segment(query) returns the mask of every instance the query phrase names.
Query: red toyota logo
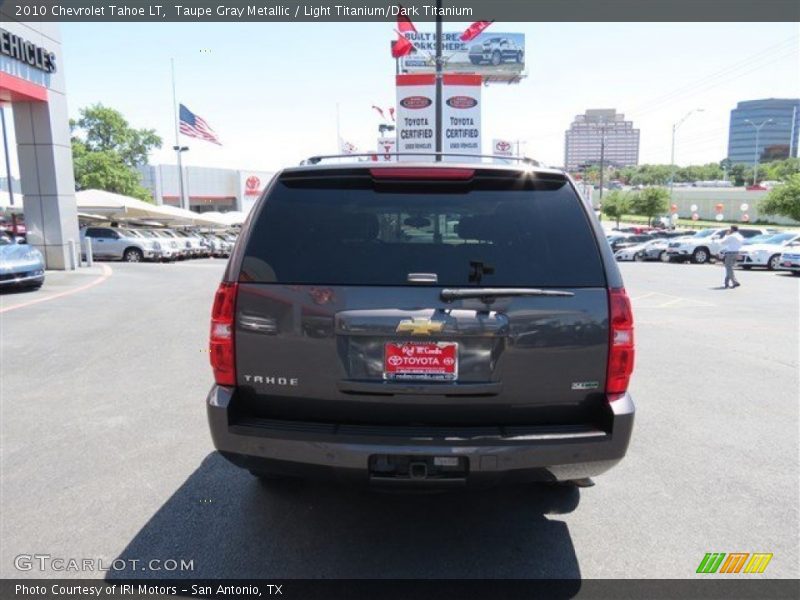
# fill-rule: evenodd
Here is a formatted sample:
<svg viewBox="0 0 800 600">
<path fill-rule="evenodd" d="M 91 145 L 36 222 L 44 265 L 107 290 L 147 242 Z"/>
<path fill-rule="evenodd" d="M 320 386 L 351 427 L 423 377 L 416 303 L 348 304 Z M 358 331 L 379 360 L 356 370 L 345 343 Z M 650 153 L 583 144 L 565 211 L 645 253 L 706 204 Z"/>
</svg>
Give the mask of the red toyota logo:
<svg viewBox="0 0 800 600">
<path fill-rule="evenodd" d="M 260 187 L 260 179 L 255 176 L 249 176 L 246 181 L 246 185 L 247 189 L 251 191 L 258 190 Z"/>
<path fill-rule="evenodd" d="M 505 141 L 498 141 L 496 145 L 496 149 L 499 151 L 507 151 L 511 148 L 511 144 Z"/>
</svg>

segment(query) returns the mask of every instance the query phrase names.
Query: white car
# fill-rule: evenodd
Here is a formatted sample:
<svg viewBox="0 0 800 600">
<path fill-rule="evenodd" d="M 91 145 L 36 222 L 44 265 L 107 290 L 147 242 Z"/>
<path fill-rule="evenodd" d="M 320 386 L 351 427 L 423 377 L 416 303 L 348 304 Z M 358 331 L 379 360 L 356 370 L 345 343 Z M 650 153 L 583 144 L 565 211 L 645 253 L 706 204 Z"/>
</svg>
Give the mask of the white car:
<svg viewBox="0 0 800 600">
<path fill-rule="evenodd" d="M 719 256 L 721 248 L 720 242 L 729 227 L 703 229 L 691 236 L 671 239 L 667 249 L 667 255 L 670 261 L 691 261 L 698 264 L 703 264 L 715 257 Z M 780 232 L 774 229 L 758 228 L 740 228 L 739 232 L 745 239 L 768 233 L 776 234 Z"/>
<path fill-rule="evenodd" d="M 740 251 L 737 260 L 738 265 L 744 269 L 749 269 L 755 267 L 764 267 L 770 270 L 774 270 L 778 268 L 780 261 L 781 254 L 787 245 L 800 240 L 800 234 L 796 233 L 780 233 L 766 238 L 762 240 L 760 239 L 755 243 L 744 245 Z"/>
<path fill-rule="evenodd" d="M 615 252 L 615 258 L 619 261 L 636 261 L 661 260 L 667 249 L 669 241 L 667 238 L 651 240 L 640 244 L 621 248 Z"/>
<path fill-rule="evenodd" d="M 792 274 L 796 276 L 800 275 L 800 241 L 799 241 L 788 244 L 784 249 L 779 259 L 777 268 L 780 270 L 786 270 L 792 272 Z"/>
</svg>

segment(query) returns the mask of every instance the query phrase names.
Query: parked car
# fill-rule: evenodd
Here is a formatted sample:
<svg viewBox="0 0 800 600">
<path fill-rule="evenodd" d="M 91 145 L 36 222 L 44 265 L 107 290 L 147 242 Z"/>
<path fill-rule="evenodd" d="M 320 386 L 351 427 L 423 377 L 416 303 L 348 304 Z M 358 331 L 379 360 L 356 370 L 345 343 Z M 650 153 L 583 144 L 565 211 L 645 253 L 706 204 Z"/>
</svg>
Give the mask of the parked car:
<svg viewBox="0 0 800 600">
<path fill-rule="evenodd" d="M 507 38 L 499 37 L 492 37 L 479 44 L 473 45 L 469 51 L 469 60 L 475 65 L 486 63 L 496 66 L 506 62 L 522 63 L 524 59 L 524 49 L 516 44 L 516 42 Z"/>
<path fill-rule="evenodd" d="M 162 246 L 162 248 L 166 246 L 173 250 L 176 260 L 182 260 L 190 256 L 190 251 L 187 247 L 185 239 L 181 238 L 169 230 L 153 228 L 154 229 L 146 229 L 142 230 L 144 234 L 154 239 L 158 239 Z"/>
<path fill-rule="evenodd" d="M 214 299 L 210 332 L 210 359 L 215 381 L 206 403 L 212 439 L 221 456 L 265 480 L 277 476 L 328 477 L 378 485 L 475 485 L 516 481 L 580 481 L 608 470 L 625 456 L 633 425 L 634 405 L 627 391 L 634 359 L 632 310 L 615 260 L 589 207 L 561 170 L 497 165 L 447 163 L 321 164 L 283 169 L 256 203 Z"/>
<path fill-rule="evenodd" d="M 178 257 L 180 251 L 176 242 L 169 240 L 162 242 L 161 239 L 150 231 L 145 229 L 140 229 L 128 228 L 126 230 L 129 234 L 139 238 L 152 241 L 156 241 L 159 245 L 161 249 L 161 254 L 160 259 L 165 262 L 175 261 Z"/>
<path fill-rule="evenodd" d="M 624 248 L 632 246 L 636 246 L 655 239 L 650 234 L 630 234 L 623 237 L 614 239 L 609 241 L 614 252 L 616 252 Z"/>
<path fill-rule="evenodd" d="M 800 275 L 800 242 L 792 242 L 786 246 L 780 256 L 777 269 L 789 271 L 796 276 Z"/>
<path fill-rule="evenodd" d="M 45 279 L 45 264 L 43 256 L 39 250 L 26 244 L 14 242 L 11 238 L 5 235 L 0 235 L 0 290 L 4 291 L 13 288 L 21 288 L 26 287 L 34 289 L 41 287 Z"/>
<path fill-rule="evenodd" d="M 82 247 L 87 243 L 91 244 L 93 257 L 100 260 L 122 260 L 128 262 L 140 262 L 144 260 L 159 260 L 162 256 L 162 247 L 158 241 L 141 237 L 132 233 L 128 230 L 123 228 L 101 227 L 90 226 L 81 230 Z"/>
<path fill-rule="evenodd" d="M 624 246 L 615 252 L 615 258 L 619 261 L 641 261 L 662 260 L 666 253 L 668 242 L 666 239 L 655 238 L 645 242 L 629 246 Z"/>
<path fill-rule="evenodd" d="M 204 241 L 200 236 L 190 232 L 182 230 L 172 230 L 179 238 L 183 238 L 187 243 L 187 247 L 192 257 L 207 257 L 211 255 L 211 252 L 204 242 Z"/>
<path fill-rule="evenodd" d="M 757 243 L 747 244 L 742 247 L 737 258 L 737 262 L 740 267 L 747 270 L 756 267 L 764 267 L 770 270 L 776 270 L 780 263 L 780 257 L 785 248 L 792 243 L 800 240 L 800 234 L 794 233 L 781 233 L 762 238 Z"/>
<path fill-rule="evenodd" d="M 720 251 L 720 241 L 729 228 L 725 227 L 722 228 L 708 228 L 700 230 L 693 235 L 681 238 L 677 238 L 670 242 L 667 251 L 669 259 L 674 262 L 683 261 L 691 261 L 698 264 L 703 264 L 718 256 Z M 777 233 L 777 230 L 765 228 L 740 228 L 739 233 L 745 238 L 749 238 L 769 232 Z"/>
</svg>

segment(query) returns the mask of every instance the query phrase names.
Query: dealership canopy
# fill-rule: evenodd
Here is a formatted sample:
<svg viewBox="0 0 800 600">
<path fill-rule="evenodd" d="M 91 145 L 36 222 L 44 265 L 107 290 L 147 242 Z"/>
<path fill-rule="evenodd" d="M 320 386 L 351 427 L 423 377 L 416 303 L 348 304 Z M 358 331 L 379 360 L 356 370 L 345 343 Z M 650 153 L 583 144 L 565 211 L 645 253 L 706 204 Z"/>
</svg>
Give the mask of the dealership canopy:
<svg viewBox="0 0 800 600">
<path fill-rule="evenodd" d="M 101 190 L 85 190 L 76 193 L 77 206 L 83 212 L 103 215 L 115 220 L 139 220 L 143 219 L 179 225 L 219 226 L 225 224 L 216 219 L 207 217 L 201 214 L 171 206 L 151 204 L 135 198 Z"/>
</svg>

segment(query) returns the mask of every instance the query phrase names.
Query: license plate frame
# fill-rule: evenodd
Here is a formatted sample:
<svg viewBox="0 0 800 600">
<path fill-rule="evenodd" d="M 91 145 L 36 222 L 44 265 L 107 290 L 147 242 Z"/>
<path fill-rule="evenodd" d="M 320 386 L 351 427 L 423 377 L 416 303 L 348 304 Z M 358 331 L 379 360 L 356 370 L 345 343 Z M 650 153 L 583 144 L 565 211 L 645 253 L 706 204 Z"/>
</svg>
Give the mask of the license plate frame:
<svg viewBox="0 0 800 600">
<path fill-rule="evenodd" d="M 432 381 L 453 382 L 458 380 L 458 342 L 450 341 L 390 341 L 384 343 L 383 372 L 383 379 L 394 381 Z"/>
</svg>

